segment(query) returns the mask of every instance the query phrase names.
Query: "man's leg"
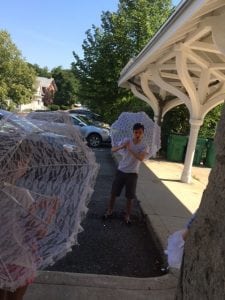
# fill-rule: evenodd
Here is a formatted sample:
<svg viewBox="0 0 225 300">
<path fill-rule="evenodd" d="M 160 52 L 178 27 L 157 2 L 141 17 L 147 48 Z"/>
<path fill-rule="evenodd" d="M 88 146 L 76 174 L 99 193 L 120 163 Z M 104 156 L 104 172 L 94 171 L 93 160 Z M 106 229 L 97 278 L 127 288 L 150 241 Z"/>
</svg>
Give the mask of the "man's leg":
<svg viewBox="0 0 225 300">
<path fill-rule="evenodd" d="M 112 184 L 111 195 L 108 206 L 108 208 L 104 216 L 104 218 L 106 218 L 111 215 L 112 215 L 113 210 L 117 195 L 118 196 L 119 196 L 122 190 L 125 183 L 125 180 L 124 173 L 118 170 L 117 171 L 117 172 L 114 180 Z"/>
<path fill-rule="evenodd" d="M 135 173 L 129 173 L 128 175 L 127 173 L 126 185 L 125 183 L 126 189 L 126 199 L 127 197 L 126 209 L 125 222 L 128 224 L 130 224 L 130 218 L 132 207 L 133 198 L 134 200 L 136 197 L 136 188 L 138 175 Z"/>
<path fill-rule="evenodd" d="M 111 194 L 111 195 L 108 207 L 106 214 L 108 216 L 112 215 L 113 210 L 116 199 L 116 196 L 113 194 Z"/>
<path fill-rule="evenodd" d="M 128 223 L 130 223 L 130 218 L 132 207 L 132 199 L 128 199 L 127 198 L 126 207 L 125 222 Z"/>
</svg>

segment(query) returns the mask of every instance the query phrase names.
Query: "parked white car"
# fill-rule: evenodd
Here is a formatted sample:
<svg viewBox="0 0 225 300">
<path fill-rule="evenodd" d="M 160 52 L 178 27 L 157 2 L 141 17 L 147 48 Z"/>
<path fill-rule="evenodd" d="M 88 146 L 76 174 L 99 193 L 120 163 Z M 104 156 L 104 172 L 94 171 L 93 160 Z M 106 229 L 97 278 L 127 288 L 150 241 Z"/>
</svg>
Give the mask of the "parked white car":
<svg viewBox="0 0 225 300">
<path fill-rule="evenodd" d="M 71 117 L 73 121 L 73 124 L 79 128 L 82 134 L 86 139 L 88 143 L 89 146 L 93 147 L 97 147 L 104 143 L 111 143 L 110 132 L 110 128 L 106 128 L 104 127 L 98 126 L 90 119 L 84 116 L 74 114 L 70 114 Z"/>
</svg>

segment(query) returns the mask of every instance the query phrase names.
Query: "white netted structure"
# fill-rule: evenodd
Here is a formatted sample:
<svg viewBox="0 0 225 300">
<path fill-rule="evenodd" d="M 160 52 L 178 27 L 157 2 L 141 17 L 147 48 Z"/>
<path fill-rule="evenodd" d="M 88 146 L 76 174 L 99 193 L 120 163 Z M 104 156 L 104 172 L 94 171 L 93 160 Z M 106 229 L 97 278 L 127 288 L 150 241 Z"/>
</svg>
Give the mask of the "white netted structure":
<svg viewBox="0 0 225 300">
<path fill-rule="evenodd" d="M 53 263 L 65 255 L 77 241 L 77 235 L 82 230 L 81 223 L 87 211 L 87 205 L 92 194 L 98 169 L 94 154 L 83 141 L 79 133 L 69 121 L 66 114 L 59 114 L 65 121 L 62 127 L 55 125 L 55 133 L 45 130 L 41 130 L 24 119 L 9 113 L 0 111 L 0 217 L 0 288 L 11 290 L 30 282 L 34 277 L 38 269 L 42 269 Z"/>
<path fill-rule="evenodd" d="M 120 142 L 126 138 L 132 139 L 133 133 L 133 127 L 135 123 L 141 123 L 144 127 L 144 132 L 143 141 L 149 148 L 150 157 L 155 156 L 156 152 L 160 149 L 161 145 L 160 127 L 156 123 L 151 120 L 145 112 L 135 112 L 137 113 L 129 112 L 123 112 L 119 117 L 112 125 L 110 131 L 111 136 L 112 146 L 117 146 Z"/>
<path fill-rule="evenodd" d="M 26 119 L 32 123 L 45 131 L 52 132 L 57 134 L 71 136 L 71 133 L 73 136 L 74 128 L 73 119 L 70 115 L 69 113 L 65 112 L 55 111 L 57 112 L 51 112 L 48 111 L 44 112 L 33 112 L 29 113 L 26 117 Z M 76 130 L 76 134 L 79 134 L 81 139 L 85 142 L 86 141 L 83 136 L 83 135 L 80 134 L 80 130 Z M 78 129 L 77 125 L 76 127 L 75 125 L 76 129 Z"/>
</svg>

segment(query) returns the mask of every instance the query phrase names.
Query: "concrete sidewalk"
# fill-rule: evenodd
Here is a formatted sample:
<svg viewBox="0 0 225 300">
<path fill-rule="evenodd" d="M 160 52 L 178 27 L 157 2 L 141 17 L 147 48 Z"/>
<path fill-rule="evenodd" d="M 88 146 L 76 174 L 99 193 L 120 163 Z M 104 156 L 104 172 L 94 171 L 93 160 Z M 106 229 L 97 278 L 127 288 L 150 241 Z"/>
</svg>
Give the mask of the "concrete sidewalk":
<svg viewBox="0 0 225 300">
<path fill-rule="evenodd" d="M 183 166 L 182 164 L 156 160 L 150 160 L 141 165 L 137 193 L 137 197 L 143 212 L 146 217 L 149 230 L 153 230 L 156 234 L 157 240 L 160 244 L 162 249 L 166 248 L 168 235 L 179 229 L 183 228 L 193 212 L 198 208 L 202 194 L 207 184 L 209 174 L 211 169 L 193 167 L 193 180 L 191 184 L 187 184 L 179 182 Z M 70 300 L 74 299 L 85 300 L 95 300 L 99 299 L 110 300 L 122 299 L 140 300 L 144 299 L 157 300 L 166 300 L 174 299 L 178 276 L 178 272 L 170 272 L 169 274 L 156 278 L 132 278 L 113 276 L 66 273 L 56 272 L 41 272 L 35 283 L 30 286 L 23 300 Z"/>
<path fill-rule="evenodd" d="M 202 194 L 208 183 L 208 178 L 211 168 L 193 167 L 192 174 L 192 182 L 188 184 L 180 182 L 180 178 L 183 170 L 183 164 L 157 160 L 150 160 L 141 165 L 139 180 L 137 191 L 137 195 L 143 212 L 152 228 L 158 237 L 163 248 L 166 248 L 167 239 L 168 235 L 184 227 L 191 216 L 198 208 L 201 200 Z"/>
</svg>

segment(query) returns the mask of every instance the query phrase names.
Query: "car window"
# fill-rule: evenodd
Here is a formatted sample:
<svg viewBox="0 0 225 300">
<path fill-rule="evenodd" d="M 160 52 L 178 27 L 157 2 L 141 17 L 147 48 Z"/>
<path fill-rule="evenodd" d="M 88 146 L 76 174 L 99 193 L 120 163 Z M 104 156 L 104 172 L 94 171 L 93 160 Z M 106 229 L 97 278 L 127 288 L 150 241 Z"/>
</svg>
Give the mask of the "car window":
<svg viewBox="0 0 225 300">
<path fill-rule="evenodd" d="M 72 116 L 72 121 L 74 125 L 79 125 L 80 123 L 81 122 L 77 119 L 73 117 Z"/>
<path fill-rule="evenodd" d="M 103 121 L 102 117 L 100 115 L 93 113 L 91 113 L 90 116 L 93 120 L 98 121 Z"/>
<path fill-rule="evenodd" d="M 95 121 L 102 121 L 102 117 L 99 115 L 90 111 L 87 111 L 85 114 L 85 115 Z"/>
<path fill-rule="evenodd" d="M 89 111 L 81 109 L 77 109 L 75 110 L 71 110 L 70 113 L 84 114 L 90 113 L 89 112 Z"/>
<path fill-rule="evenodd" d="M 82 109 L 73 109 L 75 110 L 70 110 L 69 112 L 74 114 L 78 114 L 80 118 L 80 114 L 81 115 L 88 117 L 88 118 L 93 120 L 94 121 L 104 122 L 103 121 L 102 115 L 101 117 L 100 115 L 93 112 L 93 111 Z"/>
<path fill-rule="evenodd" d="M 83 122 L 88 125 L 94 125 L 94 122 L 85 116 L 83 116 L 79 115 L 79 119 Z"/>
<path fill-rule="evenodd" d="M 0 121 L 0 132 L 9 133 L 13 133 L 17 131 L 18 129 L 14 126 L 8 122 L 4 121 Z"/>
</svg>

